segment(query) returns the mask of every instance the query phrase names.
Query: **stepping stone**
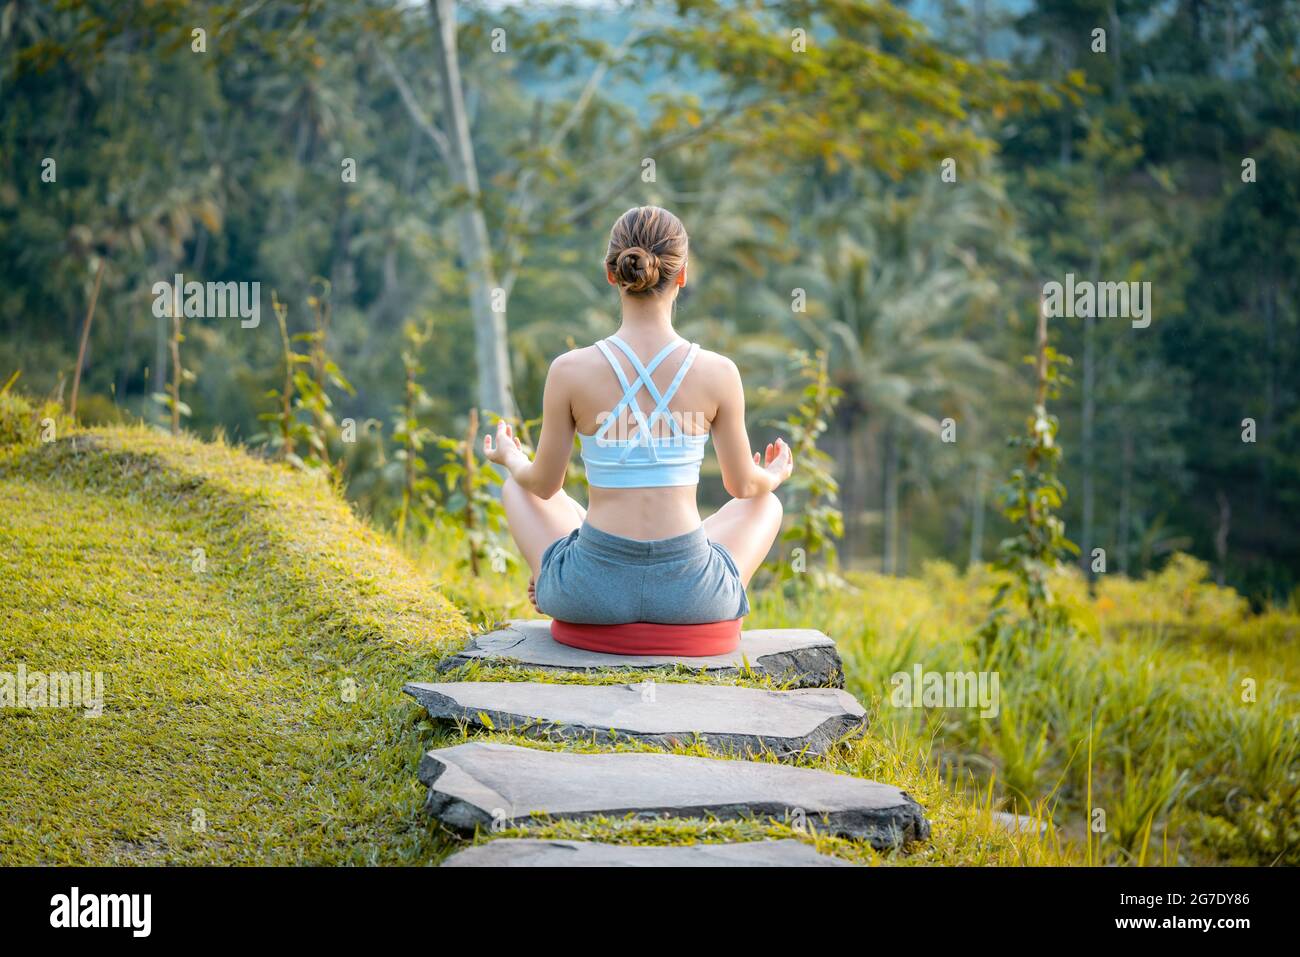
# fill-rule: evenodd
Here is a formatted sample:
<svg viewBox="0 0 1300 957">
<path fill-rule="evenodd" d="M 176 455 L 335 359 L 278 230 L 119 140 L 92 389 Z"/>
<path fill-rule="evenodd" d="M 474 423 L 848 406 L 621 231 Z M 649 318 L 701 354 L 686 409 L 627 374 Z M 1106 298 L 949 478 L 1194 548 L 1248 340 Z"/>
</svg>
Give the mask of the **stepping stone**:
<svg viewBox="0 0 1300 957">
<path fill-rule="evenodd" d="M 696 757 L 647 752 L 575 753 L 483 742 L 473 742 L 428 752 L 420 764 L 420 780 L 430 787 L 428 809 L 443 825 L 470 834 L 478 827 L 522 827 L 540 817 L 579 820 L 599 816 L 620 818 L 632 814 L 650 820 L 661 818 L 779 819 L 829 834 L 868 841 L 880 850 L 928 838 L 929 826 L 919 805 L 901 789 L 859 778 L 774 763 Z"/>
<path fill-rule="evenodd" d="M 603 743 L 630 738 L 664 747 L 700 739 L 716 750 L 746 753 L 768 750 L 782 757 L 805 751 L 822 755 L 836 740 L 865 727 L 866 715 L 861 705 L 844 690 L 820 688 L 786 691 L 770 691 L 736 686 L 646 682 L 640 684 L 586 685 L 509 682 L 410 683 L 403 688 L 436 719 L 459 720 L 490 729 L 521 731 L 535 737 L 582 738 Z"/>
<path fill-rule="evenodd" d="M 853 867 L 851 862 L 819 853 L 809 845 L 793 839 L 764 840 L 735 844 L 700 844 L 681 846 L 631 846 L 579 841 L 501 838 L 457 852 L 444 860 L 441 867 Z"/>
<path fill-rule="evenodd" d="M 605 654 L 574 648 L 555 641 L 549 633 L 549 619 L 520 619 L 509 622 L 506 628 L 472 638 L 466 648 L 442 661 L 438 670 L 446 670 L 475 661 L 491 663 L 517 662 L 535 668 L 574 672 L 587 672 L 603 668 L 642 670 L 682 667 L 710 674 L 729 676 L 743 671 L 746 661 L 753 673 L 792 682 L 798 687 L 843 686 L 842 663 L 832 639 L 813 629 L 744 630 L 738 650 L 724 655 L 701 657 L 650 656 Z"/>
</svg>

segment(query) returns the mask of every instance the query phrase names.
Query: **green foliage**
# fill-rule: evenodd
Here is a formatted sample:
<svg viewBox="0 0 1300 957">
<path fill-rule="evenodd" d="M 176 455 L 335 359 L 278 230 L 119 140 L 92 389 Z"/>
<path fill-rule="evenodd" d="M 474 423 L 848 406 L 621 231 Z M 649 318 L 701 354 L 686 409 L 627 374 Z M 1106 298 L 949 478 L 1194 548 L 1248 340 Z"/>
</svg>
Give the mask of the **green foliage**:
<svg viewBox="0 0 1300 957">
<path fill-rule="evenodd" d="M 1097 6 L 1038 2 L 976 11 L 873 3 L 689 0 L 630 22 L 617 6 L 538 12 L 459 4 L 460 61 L 473 124 L 491 262 L 509 302 L 510 363 L 518 408 L 536 416 L 546 367 L 559 350 L 607 334 L 615 303 L 597 272 L 610 210 L 645 201 L 672 203 L 696 238 L 680 331 L 736 358 L 750 384 L 778 372 L 791 348 L 827 349 L 833 383 L 845 392 L 821 444 L 834 449 L 846 527 L 840 559 L 906 571 L 969 542 L 973 561 L 1004 531 L 986 516 L 982 476 L 1006 472 L 1009 462 L 990 428 L 1022 403 L 1004 369 L 1021 351 L 1011 309 L 1030 277 L 1152 281 L 1155 322 L 1142 333 L 1109 322 L 1064 322 L 1053 339 L 1087 371 L 1053 411 L 1072 454 L 1059 473 L 1073 493 L 1060 512 L 1085 551 L 1104 544 L 1113 570 L 1141 576 L 1177 550 L 1192 550 L 1257 603 L 1285 600 L 1295 586 L 1300 546 L 1287 531 L 1299 487 L 1297 173 L 1294 4 L 1229 0 L 1221 11 L 1239 30 L 1189 29 L 1179 6 L 1119 5 L 1110 55 L 1086 52 Z M 437 434 L 458 435 L 476 389 L 469 274 L 456 263 L 461 193 L 421 121 L 440 123 L 434 37 L 426 4 L 267 1 L 192 54 L 188 28 L 168 5 L 133 5 L 106 19 L 89 3 L 13 9 L 0 42 L 7 122 L 0 129 L 0 370 L 25 369 L 33 394 L 54 394 L 70 376 L 97 260 L 107 262 L 80 393 L 104 421 L 169 414 L 196 434 L 273 432 L 281 455 L 288 419 L 259 421 L 281 347 L 269 308 L 260 329 L 210 317 L 185 319 L 183 395 L 171 395 L 168 319 L 141 308 L 140 292 L 180 271 L 194 281 L 260 281 L 297 308 L 329 277 L 330 342 L 357 391 L 296 383 L 290 409 L 314 426 L 292 439 L 299 460 L 347 461 L 350 494 L 369 515 L 396 515 L 400 491 L 372 434 L 363 448 L 339 448 L 331 418 L 368 421 L 405 402 L 395 340 L 410 315 L 432 318 L 439 345 L 421 355 L 433 404 L 421 418 Z M 628 155 L 656 157 L 658 184 L 639 182 Z M 1259 423 L 1258 443 L 1225 440 L 1248 414 Z M 960 423 L 956 444 L 930 441 L 944 417 Z M 508 27 L 509 55 L 490 53 L 490 30 Z M 807 291 L 807 312 L 790 310 L 789 289 Z M 57 159 L 57 182 L 40 178 L 43 158 Z M 385 65 L 389 62 L 414 99 L 410 109 Z M 721 503 L 716 481 L 704 483 L 705 506 Z M 339 177 L 342 158 L 355 161 L 355 182 Z M 955 159 L 955 181 L 939 179 L 943 160 Z M 1241 180 L 1246 157 L 1258 164 L 1254 182 Z M 225 8 L 198 3 L 217 24 Z"/>
<path fill-rule="evenodd" d="M 258 418 L 272 425 L 272 431 L 255 435 L 251 441 L 266 445 L 294 467 L 309 471 L 325 470 L 336 481 L 342 479 L 341 466 L 330 459 L 329 442 L 340 433 L 332 411 L 333 401 L 328 393 L 331 387 L 352 395 L 355 391 L 326 349 L 329 328 L 328 281 L 318 278 L 323 292 L 308 297 L 308 305 L 312 309 L 313 326 L 309 331 L 290 335 L 287 321 L 288 309 L 273 290 L 272 302 L 281 341 L 282 382 L 280 386 L 267 391 L 264 396 L 276 403 L 276 410 L 262 413 Z M 302 354 L 293 347 L 296 342 L 308 343 L 308 351 Z"/>
<path fill-rule="evenodd" d="M 773 424 L 787 435 L 796 467 L 784 487 L 790 491 L 785 513 L 793 518 L 781 537 L 797 552 L 767 565 L 781 581 L 818 588 L 844 585 L 834 572 L 837 554 L 835 540 L 843 534 L 843 517 L 837 505 L 839 489 L 831 458 L 816 445 L 825 432 L 842 392 L 830 383 L 825 352 L 818 352 L 815 357 L 801 352 L 796 354 L 794 362 L 803 386 L 799 403 L 787 417 Z"/>
<path fill-rule="evenodd" d="M 307 414 L 308 422 L 305 439 L 312 452 L 302 461 L 308 469 L 330 467 L 337 478 L 342 476 L 330 459 L 329 442 L 338 438 L 339 428 L 332 412 L 333 402 L 328 389 L 333 388 L 354 396 L 356 391 L 344 376 L 337 363 L 327 350 L 330 310 L 330 284 L 328 280 L 316 277 L 321 292 L 310 295 L 307 301 L 312 311 L 313 323 L 311 330 L 294 336 L 294 340 L 308 343 L 307 366 L 294 371 L 295 408 Z"/>
<path fill-rule="evenodd" d="M 1158 575 L 1140 582 L 1103 575 L 1093 596 L 1076 565 L 1063 565 L 1051 575 L 1050 587 L 1078 621 L 1076 628 L 1035 644 L 1024 642 L 992 664 L 969 639 L 985 618 L 987 603 L 1007 574 L 976 565 L 964 573 L 945 563 L 933 563 L 916 579 L 845 571 L 853 590 L 832 589 L 796 598 L 776 589 L 756 592 L 748 625 L 759 629 L 797 622 L 835 636 L 845 664 L 846 689 L 878 712 L 871 727 L 879 739 L 932 741 L 952 788 L 988 796 L 993 806 L 1040 815 L 1083 862 L 1090 808 L 1106 811 L 1106 831 L 1091 834 L 1092 861 L 1104 864 L 1276 864 L 1300 862 L 1300 635 L 1300 615 L 1289 613 L 1252 614 L 1241 596 L 1204 581 L 1187 579 L 1195 562 L 1176 560 L 1185 589 Z M 968 707 L 909 708 L 892 706 L 892 677 L 919 664 L 928 672 L 976 672 L 992 667 L 1001 677 L 996 717 Z"/>
<path fill-rule="evenodd" d="M 501 474 L 485 462 L 480 462 L 478 452 L 478 410 L 472 408 L 464 438 L 437 436 L 436 443 L 443 453 L 443 461 L 437 470 L 444 482 L 445 496 L 441 515 L 462 540 L 466 563 L 473 576 L 480 577 L 484 564 L 497 574 L 504 574 L 518 562 L 515 554 L 506 544 L 505 513 L 500 501 Z"/>
<path fill-rule="evenodd" d="M 397 542 L 404 542 L 408 522 L 413 519 L 425 527 L 434 519 L 441 490 L 432 476 L 425 455 L 426 448 L 437 443 L 439 436 L 421 421 L 421 415 L 434 403 L 418 379 L 423 368 L 418 354 L 432 339 L 432 323 L 421 326 L 407 322 L 403 330 L 404 344 L 401 353 L 404 376 L 403 402 L 394 409 L 392 440 L 398 447 L 393 455 L 400 468 L 400 502 L 395 521 Z"/>
<path fill-rule="evenodd" d="M 182 332 L 184 315 L 180 305 L 180 292 L 176 291 L 172 302 L 171 317 L 171 334 L 169 339 L 170 353 L 170 378 L 168 391 L 154 393 L 153 399 L 169 412 L 170 420 L 170 429 L 173 435 L 180 432 L 182 417 L 187 419 L 193 414 L 190 406 L 181 399 L 182 384 L 195 382 L 195 372 L 183 366 L 180 347 L 185 338 Z"/>
<path fill-rule="evenodd" d="M 664 51 L 672 65 L 691 63 L 723 80 L 727 95 L 722 113 L 723 135 L 743 149 L 764 154 L 778 170 L 813 162 L 833 175 L 847 168 L 869 168 L 898 179 L 946 156 L 986 156 L 993 144 L 969 118 L 974 114 L 1001 118 L 1077 97 L 1074 78 L 1050 85 L 1011 77 L 1002 63 L 974 62 L 953 55 L 902 7 L 882 2 L 812 4 L 798 0 L 688 0 L 677 5 L 683 18 L 646 42 Z M 708 121 L 687 108 L 667 115 L 661 121 L 670 131 Z"/>
<path fill-rule="evenodd" d="M 71 418 L 64 413 L 61 403 L 51 400 L 40 402 L 32 400 L 12 389 L 19 376 L 16 372 L 0 390 L 0 447 L 33 445 L 44 440 L 52 440 L 67 434 L 73 424 Z"/>
<path fill-rule="evenodd" d="M 1031 643 L 1070 628 L 1068 617 L 1051 592 L 1050 577 L 1060 563 L 1077 554 L 1078 548 L 1066 538 L 1064 524 L 1058 514 L 1067 493 L 1057 474 L 1062 454 L 1058 438 L 1058 420 L 1047 411 L 1047 399 L 1057 398 L 1064 380 L 1059 369 L 1070 362 L 1047 343 L 1047 320 L 1040 303 L 1037 355 L 1025 357 L 1036 369 L 1036 399 L 1024 433 L 1009 438 L 1009 445 L 1023 451 L 1023 464 L 1012 471 L 1007 482 L 997 489 L 1002 511 L 1017 533 L 1001 541 L 995 567 L 1009 573 L 1012 581 L 1001 583 L 991 602 L 990 615 L 981 632 L 986 651 L 1021 634 Z M 1012 616 L 1008 598 L 1014 598 L 1023 614 Z"/>
<path fill-rule="evenodd" d="M 394 411 L 392 439 L 397 447 L 393 456 L 400 471 L 400 497 L 394 522 L 398 543 L 406 540 L 408 524 L 416 523 L 426 538 L 441 531 L 455 537 L 457 546 L 452 554 L 461 556 L 474 577 L 481 575 L 484 565 L 501 574 L 517 561 L 504 543 L 504 513 L 499 500 L 500 474 L 479 460 L 476 442 L 478 431 L 478 409 L 471 409 L 464 438 L 441 435 L 421 420 L 434 403 L 419 379 L 424 368 L 419 357 L 434 337 L 431 321 L 421 326 L 408 322 L 404 328 L 404 344 L 401 355 L 405 376 L 404 401 Z"/>
<path fill-rule="evenodd" d="M 844 391 L 831 436 L 843 452 L 839 465 L 851 556 L 862 558 L 861 542 L 879 529 L 882 568 L 905 573 L 908 502 L 934 490 L 950 498 L 967 495 L 971 471 L 988 471 L 993 465 L 982 427 L 999 397 L 999 380 L 1006 377 L 998 326 L 1007 309 L 1008 287 L 994 275 L 1016 275 L 1027 263 L 997 167 L 989 163 L 967 172 L 973 181 L 957 191 L 933 177 L 898 185 L 868 174 L 809 182 L 811 244 L 805 260 L 789 268 L 784 284 L 807 289 L 807 311 L 790 310 L 785 325 L 792 340 L 827 351 L 833 380 Z M 936 443 L 946 417 L 960 423 L 961 441 Z"/>
</svg>

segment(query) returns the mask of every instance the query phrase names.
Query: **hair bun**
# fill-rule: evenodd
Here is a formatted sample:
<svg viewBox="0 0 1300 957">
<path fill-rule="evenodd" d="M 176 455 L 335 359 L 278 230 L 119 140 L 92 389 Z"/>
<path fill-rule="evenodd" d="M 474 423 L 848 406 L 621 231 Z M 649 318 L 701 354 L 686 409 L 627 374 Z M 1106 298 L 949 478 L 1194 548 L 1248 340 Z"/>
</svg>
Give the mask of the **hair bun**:
<svg viewBox="0 0 1300 957">
<path fill-rule="evenodd" d="M 659 257 L 638 246 L 632 246 L 621 251 L 617 257 L 614 272 L 619 284 L 632 293 L 638 293 L 653 288 L 658 284 L 660 273 L 660 264 Z"/>
</svg>

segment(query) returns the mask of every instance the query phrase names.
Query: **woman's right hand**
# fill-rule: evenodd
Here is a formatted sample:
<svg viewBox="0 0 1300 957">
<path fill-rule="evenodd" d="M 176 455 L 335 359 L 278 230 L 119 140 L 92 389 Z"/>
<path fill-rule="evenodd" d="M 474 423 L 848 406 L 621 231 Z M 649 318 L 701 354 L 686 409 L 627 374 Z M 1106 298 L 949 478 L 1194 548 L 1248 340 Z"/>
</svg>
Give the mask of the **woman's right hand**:
<svg viewBox="0 0 1300 957">
<path fill-rule="evenodd" d="M 768 443 L 765 452 L 765 461 L 760 458 L 760 453 L 754 452 L 754 463 L 764 468 L 774 478 L 773 490 L 781 485 L 792 474 L 793 468 L 792 451 L 782 438 L 777 438 L 774 443 Z"/>
</svg>

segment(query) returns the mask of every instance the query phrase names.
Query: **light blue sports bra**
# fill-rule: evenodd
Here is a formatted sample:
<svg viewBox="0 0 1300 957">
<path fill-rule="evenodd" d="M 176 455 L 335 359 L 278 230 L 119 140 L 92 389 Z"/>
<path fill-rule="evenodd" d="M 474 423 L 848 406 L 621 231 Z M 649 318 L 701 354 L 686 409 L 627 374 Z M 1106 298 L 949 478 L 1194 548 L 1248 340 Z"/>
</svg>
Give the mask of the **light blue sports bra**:
<svg viewBox="0 0 1300 957">
<path fill-rule="evenodd" d="M 680 337 L 666 345 L 647 365 L 643 365 L 630 347 L 615 335 L 595 343 L 611 365 L 624 391 L 623 396 L 599 426 L 594 435 L 579 434 L 581 453 L 589 485 L 604 488 L 641 488 L 698 485 L 700 469 L 709 434 L 687 434 L 668 406 L 699 351 L 699 344 L 691 344 L 688 353 L 667 389 L 661 395 L 652 378 L 653 372 L 667 357 L 686 343 Z M 610 438 L 607 433 L 621 421 L 624 408 L 634 416 L 635 425 L 627 439 Z M 607 344 L 611 342 L 623 352 L 637 374 L 636 380 L 630 384 L 621 365 Z M 643 386 L 656 404 L 648 417 L 639 407 L 636 397 Z M 654 425 L 661 418 L 670 425 L 671 434 L 655 436 Z"/>
</svg>

